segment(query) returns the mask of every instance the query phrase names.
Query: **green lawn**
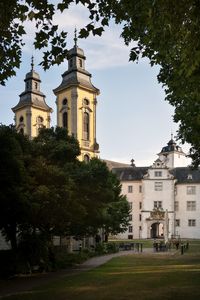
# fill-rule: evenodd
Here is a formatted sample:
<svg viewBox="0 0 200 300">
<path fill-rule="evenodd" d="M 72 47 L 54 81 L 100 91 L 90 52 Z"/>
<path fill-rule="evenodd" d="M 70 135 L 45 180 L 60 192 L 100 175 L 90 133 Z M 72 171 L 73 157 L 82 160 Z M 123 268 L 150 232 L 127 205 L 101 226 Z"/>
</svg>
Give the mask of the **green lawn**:
<svg viewBox="0 0 200 300">
<path fill-rule="evenodd" d="M 136 299 L 140 300 L 147 299 L 147 300 L 156 299 L 162 300 L 166 299 L 185 300 L 200 299 L 200 241 L 193 241 L 188 252 L 183 255 L 176 253 L 170 256 L 165 254 L 135 255 L 129 255 L 115 258 L 106 264 L 100 267 L 90 271 L 64 278 L 50 285 L 42 286 L 28 294 L 8 297 L 2 299 L 17 300 L 73 300 L 109 300 Z"/>
</svg>

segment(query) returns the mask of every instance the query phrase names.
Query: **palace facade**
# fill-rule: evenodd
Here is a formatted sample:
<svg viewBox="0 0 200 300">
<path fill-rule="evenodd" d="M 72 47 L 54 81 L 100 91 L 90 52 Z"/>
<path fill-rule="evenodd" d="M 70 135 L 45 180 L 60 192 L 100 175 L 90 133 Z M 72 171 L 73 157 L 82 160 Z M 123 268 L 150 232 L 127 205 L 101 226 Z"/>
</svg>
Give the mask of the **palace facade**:
<svg viewBox="0 0 200 300">
<path fill-rule="evenodd" d="M 136 167 L 133 160 L 131 166 L 123 167 L 112 167 L 112 172 L 116 174 L 120 180 L 122 185 L 122 194 L 126 195 L 130 205 L 130 224 L 126 232 L 117 237 L 122 239 L 153 238 L 165 238 L 166 241 L 173 236 L 184 238 L 191 238 L 200 239 L 200 169 L 191 169 L 188 165 L 188 160 L 185 153 L 182 150 L 175 142 L 172 137 L 168 143 L 161 151 L 158 155 L 158 159 L 149 167 Z"/>
</svg>

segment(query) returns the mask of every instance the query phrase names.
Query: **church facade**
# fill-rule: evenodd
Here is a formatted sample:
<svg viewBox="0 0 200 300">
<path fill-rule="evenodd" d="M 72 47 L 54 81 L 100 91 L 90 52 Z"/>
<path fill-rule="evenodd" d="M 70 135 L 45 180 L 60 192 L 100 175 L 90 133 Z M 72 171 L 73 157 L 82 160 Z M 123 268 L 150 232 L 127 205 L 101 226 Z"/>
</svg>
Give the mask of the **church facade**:
<svg viewBox="0 0 200 300">
<path fill-rule="evenodd" d="M 75 43 L 73 48 L 68 52 L 68 69 L 62 75 L 62 81 L 60 85 L 53 90 L 56 97 L 57 115 L 57 126 L 66 128 L 70 136 L 73 135 L 78 139 L 81 153 L 78 159 L 88 161 L 93 157 L 98 157 L 99 151 L 99 146 L 96 139 L 96 116 L 97 96 L 101 92 L 91 83 L 91 75 L 85 68 L 85 62 L 86 58 L 82 49 L 77 46 L 77 39 L 75 35 Z M 45 95 L 41 92 L 40 87 L 41 80 L 39 75 L 34 69 L 33 58 L 32 60 L 30 72 L 27 73 L 25 79 L 25 90 L 20 95 L 19 103 L 14 107 L 12 109 L 15 114 L 15 124 L 17 130 L 25 134 L 30 138 L 37 137 L 40 128 L 50 128 L 51 113 L 54 111 L 46 104 Z"/>
<path fill-rule="evenodd" d="M 133 162 L 131 166 L 111 169 L 116 174 L 120 180 L 122 185 L 122 193 L 127 196 L 128 201 L 130 205 L 130 223 L 128 229 L 125 233 L 119 235 L 118 238 L 124 239 L 153 238 L 163 238 L 167 240 L 172 237 L 191 238 L 200 238 L 200 169 L 194 170 L 187 166 L 188 160 L 185 154 L 172 138 L 168 143 L 161 151 L 158 155 L 158 159 L 149 167 L 136 167 Z"/>
</svg>

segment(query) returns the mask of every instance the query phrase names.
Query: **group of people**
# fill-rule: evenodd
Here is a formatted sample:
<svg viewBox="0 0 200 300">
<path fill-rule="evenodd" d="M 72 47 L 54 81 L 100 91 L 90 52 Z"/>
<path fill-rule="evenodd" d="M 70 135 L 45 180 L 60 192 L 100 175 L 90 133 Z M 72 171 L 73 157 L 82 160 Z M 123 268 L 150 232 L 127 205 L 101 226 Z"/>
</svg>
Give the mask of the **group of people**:
<svg viewBox="0 0 200 300">
<path fill-rule="evenodd" d="M 165 251 L 167 251 L 169 248 L 169 244 L 164 242 L 165 241 L 160 241 L 154 240 L 153 245 L 154 252 Z"/>
</svg>

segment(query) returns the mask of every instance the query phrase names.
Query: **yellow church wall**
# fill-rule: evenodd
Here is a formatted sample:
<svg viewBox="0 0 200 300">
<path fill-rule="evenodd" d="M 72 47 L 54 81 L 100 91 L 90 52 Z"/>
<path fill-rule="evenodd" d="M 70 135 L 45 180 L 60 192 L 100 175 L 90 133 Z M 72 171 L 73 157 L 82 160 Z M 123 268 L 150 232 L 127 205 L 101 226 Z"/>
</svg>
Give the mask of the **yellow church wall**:
<svg viewBox="0 0 200 300">
<path fill-rule="evenodd" d="M 58 127 L 62 127 L 63 126 L 62 121 L 62 111 L 63 105 L 62 103 L 64 99 L 67 99 L 68 103 L 68 112 L 72 111 L 71 110 L 71 89 L 67 89 L 61 92 L 57 96 L 57 100 L 56 100 L 58 116 L 57 117 L 57 125 Z M 71 117 L 69 112 L 68 115 L 68 133 L 71 134 Z"/>
<path fill-rule="evenodd" d="M 34 137 L 36 137 L 38 134 L 38 132 L 37 119 L 39 116 L 43 118 L 44 122 L 43 120 L 43 125 L 47 128 L 49 127 L 48 116 L 48 112 L 44 111 L 40 109 L 34 108 L 32 106 L 31 111 L 31 124 L 32 132 L 31 136 Z"/>
<path fill-rule="evenodd" d="M 23 116 L 23 123 L 21 123 L 25 125 L 23 126 L 24 132 L 25 136 L 26 135 L 28 134 L 27 129 L 27 118 L 26 109 L 21 109 L 17 111 L 16 111 L 15 115 L 15 119 L 16 129 L 18 130 L 20 124 L 21 124 L 19 120 L 21 116 L 22 118 Z"/>
<path fill-rule="evenodd" d="M 94 120 L 94 108 L 95 110 L 94 103 L 94 93 L 90 92 L 86 90 L 82 89 L 79 88 L 77 92 L 78 92 L 78 98 L 77 115 L 77 119 L 82 121 L 80 122 L 79 123 L 77 129 L 77 139 L 79 140 L 81 148 L 84 147 L 83 134 L 83 111 L 84 113 L 83 104 L 83 100 L 86 99 L 89 101 L 89 105 L 87 107 L 89 108 L 90 124 L 90 147 L 94 142 L 94 122 L 96 122 L 96 120 Z"/>
</svg>

